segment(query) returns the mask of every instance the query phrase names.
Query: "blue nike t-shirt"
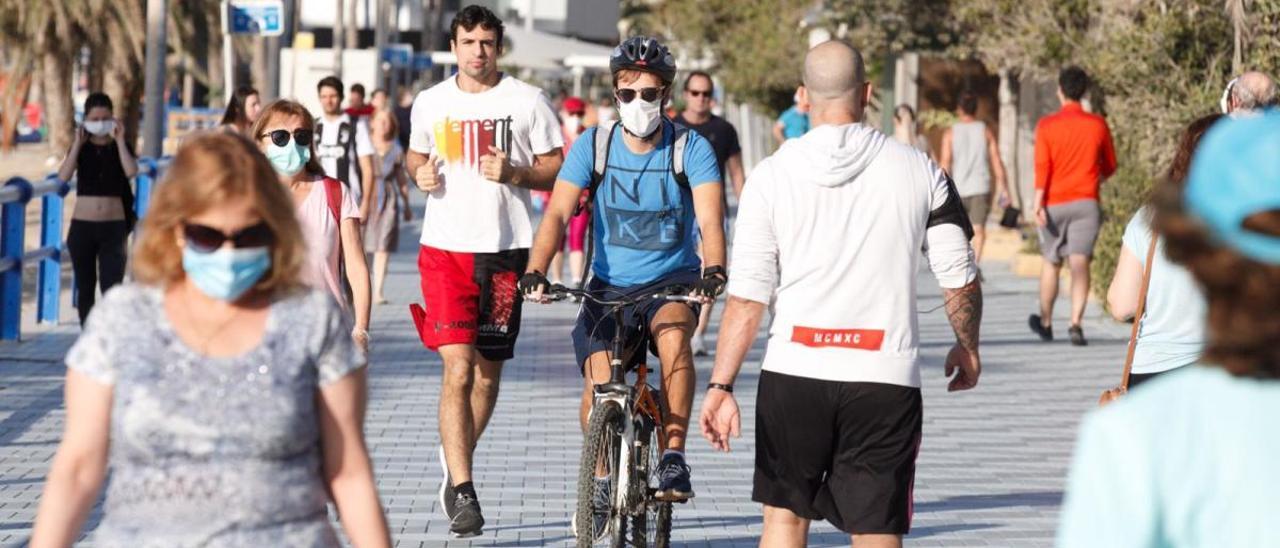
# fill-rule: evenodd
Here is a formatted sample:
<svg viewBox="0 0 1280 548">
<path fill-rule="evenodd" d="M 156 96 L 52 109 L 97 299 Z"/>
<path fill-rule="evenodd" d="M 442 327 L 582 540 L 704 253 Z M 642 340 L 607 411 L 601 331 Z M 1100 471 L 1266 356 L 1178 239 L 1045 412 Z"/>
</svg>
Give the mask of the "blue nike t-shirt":
<svg viewBox="0 0 1280 548">
<path fill-rule="evenodd" d="M 664 123 L 662 143 L 648 154 L 636 155 L 626 147 L 621 126 L 614 132 L 604 177 L 596 191 L 593 210 L 594 236 L 594 257 L 591 265 L 595 276 L 607 284 L 620 287 L 631 287 L 650 283 L 677 271 L 699 269 L 701 262 L 696 252 L 697 225 L 691 192 L 677 183 L 672 172 L 671 156 L 674 139 L 674 124 Z M 691 131 L 685 149 L 685 172 L 691 188 L 721 181 L 714 150 L 704 138 Z M 594 139 L 596 128 L 592 128 L 576 139 L 557 178 L 585 189 L 590 185 L 594 159 Z"/>
</svg>

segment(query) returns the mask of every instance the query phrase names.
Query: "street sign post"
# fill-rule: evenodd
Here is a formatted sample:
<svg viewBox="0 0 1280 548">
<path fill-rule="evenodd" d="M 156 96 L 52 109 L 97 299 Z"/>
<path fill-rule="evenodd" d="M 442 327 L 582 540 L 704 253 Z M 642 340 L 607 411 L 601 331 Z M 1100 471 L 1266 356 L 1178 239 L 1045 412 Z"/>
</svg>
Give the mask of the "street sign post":
<svg viewBox="0 0 1280 548">
<path fill-rule="evenodd" d="M 222 20 L 224 67 L 224 104 L 228 104 L 235 90 L 235 56 L 231 37 L 238 34 L 247 35 L 279 36 L 283 34 L 285 23 L 285 10 L 283 0 L 222 0 Z M 273 59 L 268 62 L 279 62 Z"/>
</svg>

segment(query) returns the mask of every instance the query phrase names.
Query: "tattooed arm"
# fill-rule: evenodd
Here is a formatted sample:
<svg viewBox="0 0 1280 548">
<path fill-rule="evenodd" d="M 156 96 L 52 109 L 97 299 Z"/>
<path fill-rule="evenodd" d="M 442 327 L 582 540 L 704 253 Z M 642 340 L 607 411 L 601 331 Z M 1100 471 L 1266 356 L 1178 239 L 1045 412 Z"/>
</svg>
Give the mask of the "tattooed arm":
<svg viewBox="0 0 1280 548">
<path fill-rule="evenodd" d="M 983 301 L 980 283 L 975 280 L 958 289 L 943 289 L 946 306 L 946 312 L 958 340 L 947 356 L 945 374 L 952 379 L 948 386 L 948 391 L 966 390 L 976 386 L 981 370 L 978 347 L 980 326 L 983 309 Z"/>
</svg>

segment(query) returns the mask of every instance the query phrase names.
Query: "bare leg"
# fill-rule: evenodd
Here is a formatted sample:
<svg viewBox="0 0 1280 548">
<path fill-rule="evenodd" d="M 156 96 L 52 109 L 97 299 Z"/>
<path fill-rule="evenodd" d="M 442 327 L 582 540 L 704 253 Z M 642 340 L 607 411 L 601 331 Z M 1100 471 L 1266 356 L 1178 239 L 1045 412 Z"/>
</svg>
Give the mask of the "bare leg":
<svg viewBox="0 0 1280 548">
<path fill-rule="evenodd" d="M 500 361 L 490 361 L 482 357 L 477 353 L 470 402 L 473 424 L 474 439 L 472 447 L 473 452 L 486 428 L 494 411 L 499 392 L 500 379 L 504 362 Z"/>
<path fill-rule="evenodd" d="M 569 265 L 572 281 L 579 282 L 584 279 L 585 271 L 585 259 L 584 252 L 580 251 L 571 251 L 569 254 Z"/>
<path fill-rule="evenodd" d="M 1042 266 L 1040 285 L 1040 314 L 1042 324 L 1047 327 L 1052 325 L 1052 317 L 1054 305 L 1058 294 L 1059 277 L 1062 265 L 1060 264 L 1054 265 L 1046 260 Z"/>
<path fill-rule="evenodd" d="M 1076 326 L 1080 325 L 1087 305 L 1090 282 L 1090 257 L 1083 255 L 1070 255 L 1068 259 L 1071 277 L 1071 296 L 1072 304 L 1071 325 Z"/>
<path fill-rule="evenodd" d="M 810 520 L 804 519 L 787 509 L 764 505 L 764 511 L 763 530 L 759 546 L 763 548 L 802 548 L 806 546 Z"/>
<path fill-rule="evenodd" d="M 882 534 L 865 534 L 863 535 L 852 535 L 852 546 L 855 548 L 902 548 L 902 539 L 900 535 Z"/>
<path fill-rule="evenodd" d="M 694 337 L 700 337 L 704 336 L 709 324 L 715 304 L 714 301 L 703 306 L 698 319 L 698 323 L 693 334 Z"/>
<path fill-rule="evenodd" d="M 387 302 L 383 291 L 388 267 L 389 253 L 385 252 L 374 252 L 373 269 L 373 287 L 374 301 L 378 303 Z"/>
<path fill-rule="evenodd" d="M 985 227 L 976 225 L 974 227 L 973 225 L 974 235 L 971 242 L 975 255 L 975 261 L 980 263 L 983 253 L 986 235 Z"/>
<path fill-rule="evenodd" d="M 457 344 L 444 346 L 439 349 L 444 365 L 444 375 L 439 407 L 439 427 L 441 439 L 451 480 L 455 486 L 472 480 L 472 452 L 475 436 L 475 424 L 470 403 L 475 373 L 475 354 L 473 345 Z"/>
<path fill-rule="evenodd" d="M 553 284 L 562 282 L 562 276 L 564 256 L 563 251 L 557 251 L 550 263 L 547 275 L 548 280 Z"/>
<path fill-rule="evenodd" d="M 696 379 L 690 342 L 696 320 L 692 311 L 688 306 L 678 303 L 668 303 L 663 306 L 655 316 L 650 326 L 658 351 L 662 367 L 662 394 L 668 411 L 664 427 L 667 435 L 667 449 L 683 452 L 692 407 L 694 386 Z"/>
</svg>

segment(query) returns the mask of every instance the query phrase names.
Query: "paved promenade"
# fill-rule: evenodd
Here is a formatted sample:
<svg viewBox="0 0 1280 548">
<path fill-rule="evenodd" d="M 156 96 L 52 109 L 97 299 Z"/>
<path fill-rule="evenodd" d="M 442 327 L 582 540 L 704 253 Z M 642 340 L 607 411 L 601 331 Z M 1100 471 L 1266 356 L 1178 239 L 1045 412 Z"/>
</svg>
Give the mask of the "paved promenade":
<svg viewBox="0 0 1280 548">
<path fill-rule="evenodd" d="M 915 520 L 906 546 L 990 546 L 1023 547 L 1051 545 L 1066 472 L 1080 415 L 1093 406 L 1099 391 L 1119 378 L 1127 328 L 1101 319 L 1096 305 L 1085 329 L 1092 345 L 1074 349 L 1064 340 L 1048 344 L 1033 342 L 1024 320 L 1035 305 L 1035 281 L 1012 277 L 1003 265 L 986 265 L 986 310 L 983 332 L 984 371 L 979 387 L 967 393 L 947 394 L 941 361 L 953 340 L 936 285 L 926 272 L 921 278 L 920 317 L 924 378 L 924 438 L 915 490 Z M 573 484 L 581 440 L 576 413 L 580 383 L 568 337 L 576 309 L 569 305 L 527 306 L 516 359 L 507 365 L 497 412 L 477 454 L 477 486 L 488 523 L 484 536 L 465 542 L 451 540 L 435 496 L 440 476 L 437 458 L 436 408 L 441 367 L 437 357 L 423 349 L 412 328 L 406 304 L 419 299 L 414 252 L 407 245 L 392 262 L 387 293 L 393 304 L 377 307 L 374 312 L 370 410 L 366 427 L 383 499 L 398 546 L 531 546 L 568 544 Z M 60 435 L 63 420 L 60 359 L 75 335 L 74 314 L 67 310 L 61 327 L 45 330 L 21 344 L 0 344 L 0 546 L 22 546 L 28 537 L 43 479 Z M 691 440 L 689 457 L 698 498 L 676 509 L 674 537 L 679 546 L 755 546 L 761 527 L 758 506 L 750 501 L 755 387 L 762 344 L 756 345 L 737 385 L 744 410 L 744 433 L 731 454 L 714 454 L 698 435 Z M 811 546 L 848 546 L 847 537 L 824 523 L 813 528 Z M 698 360 L 699 384 L 707 380 L 711 359 Z M 416 243 L 417 223 L 406 227 L 402 242 Z"/>
</svg>

